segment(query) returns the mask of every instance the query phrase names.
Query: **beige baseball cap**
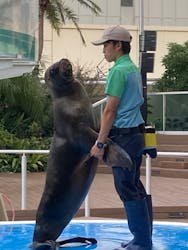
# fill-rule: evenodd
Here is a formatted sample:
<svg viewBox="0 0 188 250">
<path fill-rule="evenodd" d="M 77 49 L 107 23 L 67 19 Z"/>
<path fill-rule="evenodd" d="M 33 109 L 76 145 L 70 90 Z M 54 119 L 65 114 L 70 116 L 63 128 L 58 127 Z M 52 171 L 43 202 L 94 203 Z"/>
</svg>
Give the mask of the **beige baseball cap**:
<svg viewBox="0 0 188 250">
<path fill-rule="evenodd" d="M 91 43 L 93 44 L 97 46 L 97 45 L 101 45 L 110 40 L 120 41 L 131 42 L 132 38 L 128 30 L 118 25 L 114 26 L 111 26 L 104 30 L 102 37 L 98 40 Z"/>
</svg>

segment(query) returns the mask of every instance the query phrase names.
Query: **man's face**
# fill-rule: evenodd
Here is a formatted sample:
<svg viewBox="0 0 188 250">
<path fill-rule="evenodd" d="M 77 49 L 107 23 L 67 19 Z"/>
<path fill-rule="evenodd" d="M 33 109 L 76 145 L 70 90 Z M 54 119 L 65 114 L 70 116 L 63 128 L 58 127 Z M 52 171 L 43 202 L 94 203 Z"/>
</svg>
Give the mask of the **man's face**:
<svg viewBox="0 0 188 250">
<path fill-rule="evenodd" d="M 121 48 L 121 43 L 119 42 L 115 44 L 114 45 L 112 41 L 108 41 L 104 43 L 103 46 L 103 51 L 105 59 L 109 62 L 111 62 L 116 61 L 116 60 L 119 56 L 119 55 Z"/>
</svg>

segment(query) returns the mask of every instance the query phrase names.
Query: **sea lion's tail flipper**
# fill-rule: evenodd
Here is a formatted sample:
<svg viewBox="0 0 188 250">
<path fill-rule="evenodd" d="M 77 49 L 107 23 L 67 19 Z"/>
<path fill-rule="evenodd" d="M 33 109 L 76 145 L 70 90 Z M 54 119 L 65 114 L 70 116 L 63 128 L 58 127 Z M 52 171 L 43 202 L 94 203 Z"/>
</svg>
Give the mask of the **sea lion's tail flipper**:
<svg viewBox="0 0 188 250">
<path fill-rule="evenodd" d="M 132 161 L 129 155 L 125 150 L 109 139 L 108 138 L 107 146 L 104 153 L 103 159 L 106 164 L 111 167 L 116 166 L 117 166 L 124 168 L 128 168 L 130 171 L 132 168 Z"/>
<path fill-rule="evenodd" d="M 59 247 L 63 247 L 68 244 L 72 244 L 72 246 L 75 245 L 73 246 L 77 245 L 79 246 L 86 245 L 84 246 L 93 245 L 97 244 L 97 240 L 94 238 L 77 237 L 74 238 L 73 238 L 65 240 L 59 241 L 57 242 L 59 246 Z"/>
<path fill-rule="evenodd" d="M 89 250 L 88 246 L 92 245 L 96 245 L 97 244 L 97 240 L 94 238 L 77 237 L 69 239 L 60 241 L 55 241 L 49 240 L 42 243 L 37 242 L 33 242 L 33 244 L 28 247 L 34 250 L 59 250 L 59 248 L 63 247 L 69 244 L 69 246 L 87 246 L 87 250 L 88 248 Z"/>
</svg>

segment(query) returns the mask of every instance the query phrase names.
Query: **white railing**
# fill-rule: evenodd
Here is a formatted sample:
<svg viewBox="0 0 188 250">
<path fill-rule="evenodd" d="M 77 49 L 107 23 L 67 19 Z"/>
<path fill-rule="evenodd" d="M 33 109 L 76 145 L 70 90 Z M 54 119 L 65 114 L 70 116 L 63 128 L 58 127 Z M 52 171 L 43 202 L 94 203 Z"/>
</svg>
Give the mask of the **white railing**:
<svg viewBox="0 0 188 250">
<path fill-rule="evenodd" d="M 27 205 L 26 203 L 27 199 L 27 154 L 49 154 L 49 150 L 0 150 L 0 154 L 20 154 L 22 155 L 21 160 L 21 209 L 24 210 L 26 209 Z M 146 192 L 149 194 L 151 194 L 151 159 L 149 155 L 146 155 Z M 174 156 L 188 157 L 188 152 L 157 152 L 158 156 L 169 156 L 176 157 Z M 89 196 L 88 194 L 85 200 L 85 217 L 89 217 L 90 215 L 90 207 Z"/>
</svg>

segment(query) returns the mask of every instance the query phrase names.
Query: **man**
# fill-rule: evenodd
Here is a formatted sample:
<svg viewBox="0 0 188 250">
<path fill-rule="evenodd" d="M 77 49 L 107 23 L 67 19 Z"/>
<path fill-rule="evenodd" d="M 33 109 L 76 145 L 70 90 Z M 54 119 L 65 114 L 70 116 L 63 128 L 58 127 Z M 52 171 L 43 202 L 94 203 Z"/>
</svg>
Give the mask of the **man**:
<svg viewBox="0 0 188 250">
<path fill-rule="evenodd" d="M 133 167 L 131 171 L 123 169 L 118 166 L 113 166 L 112 170 L 114 178 L 114 182 L 116 190 L 124 205 L 127 216 L 129 229 L 134 237 L 130 242 L 126 243 L 123 242 L 118 250 L 122 249 L 133 250 L 152 250 L 152 244 L 151 236 L 152 232 L 152 210 L 151 197 L 147 195 L 144 187 L 140 179 L 140 169 L 144 144 L 144 138 L 143 134 L 144 130 L 144 121 L 140 112 L 140 108 L 143 103 L 143 99 L 141 77 L 138 69 L 135 64 L 131 61 L 129 54 L 131 48 L 130 45 L 132 38 L 128 30 L 120 26 L 111 26 L 105 30 L 101 38 L 97 41 L 93 42 L 94 45 L 103 45 L 103 51 L 105 59 L 109 62 L 114 62 L 114 66 L 110 70 L 107 79 L 105 93 L 107 96 L 107 102 L 102 116 L 100 129 L 96 143 L 93 145 L 90 154 L 102 160 L 106 139 L 109 137 L 127 151 L 131 158 L 133 163 Z"/>
</svg>

